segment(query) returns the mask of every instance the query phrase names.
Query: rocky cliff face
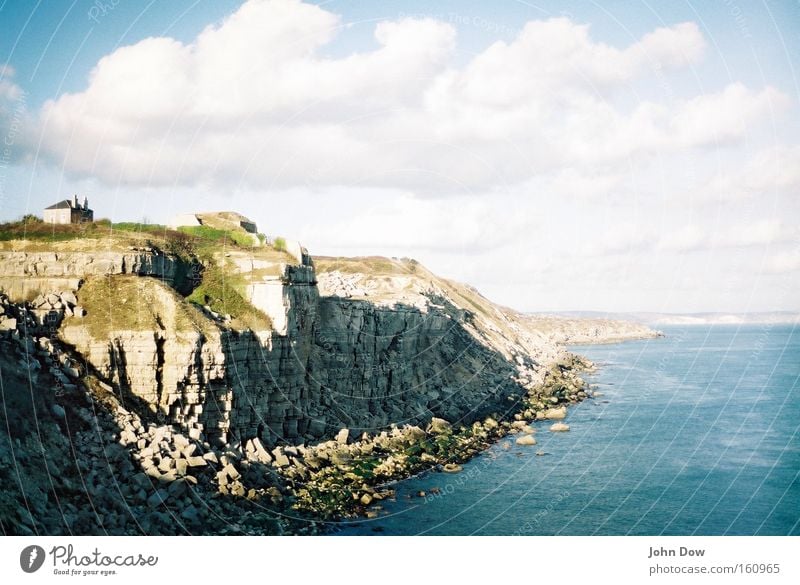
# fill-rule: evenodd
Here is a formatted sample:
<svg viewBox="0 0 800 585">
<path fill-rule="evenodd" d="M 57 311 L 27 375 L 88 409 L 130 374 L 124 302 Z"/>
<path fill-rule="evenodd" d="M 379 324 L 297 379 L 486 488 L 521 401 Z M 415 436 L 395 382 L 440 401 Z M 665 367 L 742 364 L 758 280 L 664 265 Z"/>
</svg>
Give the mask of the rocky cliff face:
<svg viewBox="0 0 800 585">
<path fill-rule="evenodd" d="M 103 338 L 95 337 L 79 317 L 69 318 L 62 330 L 62 338 L 77 349 L 98 374 L 142 405 L 197 437 L 202 434 L 218 442 L 226 443 L 258 436 L 267 443 L 312 441 L 332 435 L 344 426 L 356 432 L 380 430 L 392 423 L 420 423 L 438 415 L 450 420 L 471 419 L 502 406 L 507 396 L 520 391 L 517 368 L 468 328 L 463 311 L 451 307 L 381 306 L 366 301 L 319 296 L 317 288 L 304 280 L 296 284 L 288 271 L 282 293 L 285 311 L 283 331 L 236 331 L 220 327 L 210 320 L 198 327 L 178 328 L 174 318 L 176 299 L 160 282 L 148 280 L 148 294 L 159 315 L 152 330 L 118 330 Z"/>
<path fill-rule="evenodd" d="M 30 299 L 37 294 L 74 289 L 78 288 L 82 279 L 92 276 L 123 274 L 158 277 L 171 286 L 181 287 L 187 268 L 178 257 L 148 246 L 138 247 L 132 246 L 125 249 L 109 249 L 75 250 L 67 249 L 60 251 L 28 249 L 14 250 L 0 250 L 0 274 L 2 278 L 2 287 L 7 295 L 14 300 Z"/>
<path fill-rule="evenodd" d="M 76 279 L 77 299 L 64 302 L 56 321 L 66 317 L 59 334 L 85 361 L 85 367 L 115 387 L 123 400 L 163 421 L 177 425 L 194 438 L 224 444 L 260 437 L 266 444 L 311 442 L 330 436 L 345 426 L 358 433 L 377 431 L 393 424 L 422 424 L 435 416 L 467 423 L 491 412 L 500 412 L 544 376 L 543 366 L 563 358 L 564 352 L 518 313 L 492 304 L 472 289 L 436 277 L 412 261 L 377 259 L 324 261 L 320 275 L 306 254 L 303 264 L 293 265 L 237 252 L 227 252 L 225 260 L 242 279 L 244 296 L 273 320 L 271 331 L 235 330 L 211 310 L 197 311 L 171 288 L 186 269 L 177 259 L 152 248 L 120 251 L 76 252 L 4 252 L 0 257 L 4 285 L 40 278 L 60 278 L 61 289 L 70 287 L 66 279 Z M 98 279 L 125 285 L 112 288 L 120 298 L 103 299 L 111 307 L 102 327 L 70 306 L 90 294 L 99 295 Z M 120 312 L 134 314 L 135 319 L 111 318 L 115 304 L 130 302 L 129 296 L 138 301 Z"/>
</svg>

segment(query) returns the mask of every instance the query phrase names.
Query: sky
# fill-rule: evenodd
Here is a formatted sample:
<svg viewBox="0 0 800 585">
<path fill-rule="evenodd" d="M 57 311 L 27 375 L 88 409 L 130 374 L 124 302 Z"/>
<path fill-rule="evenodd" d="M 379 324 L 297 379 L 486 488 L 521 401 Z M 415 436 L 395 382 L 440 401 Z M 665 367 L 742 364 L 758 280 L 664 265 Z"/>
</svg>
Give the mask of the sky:
<svg viewBox="0 0 800 585">
<path fill-rule="evenodd" d="M 401 1 L 304 2 L 287 0 L 133 2 L 129 0 L 0 1 L 0 221 L 13 220 L 74 194 L 88 197 L 97 218 L 158 223 L 187 211 L 236 210 L 256 220 L 261 232 L 300 240 L 313 255 L 378 255 L 415 258 L 439 274 L 470 284 L 494 301 L 524 311 L 593 310 L 679 312 L 800 311 L 800 2 L 709 2 Z"/>
</svg>

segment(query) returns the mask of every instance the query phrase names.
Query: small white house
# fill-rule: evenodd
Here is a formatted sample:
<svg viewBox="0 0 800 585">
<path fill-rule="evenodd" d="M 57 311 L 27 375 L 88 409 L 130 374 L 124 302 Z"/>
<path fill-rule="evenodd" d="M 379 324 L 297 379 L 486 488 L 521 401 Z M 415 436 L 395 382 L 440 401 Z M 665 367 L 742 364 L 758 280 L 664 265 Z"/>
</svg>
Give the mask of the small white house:
<svg viewBox="0 0 800 585">
<path fill-rule="evenodd" d="M 85 196 L 82 206 L 78 200 L 78 196 L 74 195 L 73 200 L 67 199 L 58 202 L 44 209 L 43 216 L 44 222 L 55 224 L 74 224 L 88 222 L 93 222 L 93 212 L 88 205 L 88 198 Z"/>
</svg>

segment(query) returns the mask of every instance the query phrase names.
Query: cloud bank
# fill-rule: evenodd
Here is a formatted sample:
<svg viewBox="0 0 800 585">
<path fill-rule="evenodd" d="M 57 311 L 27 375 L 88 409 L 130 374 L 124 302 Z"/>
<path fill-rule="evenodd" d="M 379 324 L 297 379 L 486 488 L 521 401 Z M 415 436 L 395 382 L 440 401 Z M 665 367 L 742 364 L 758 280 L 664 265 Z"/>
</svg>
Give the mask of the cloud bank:
<svg viewBox="0 0 800 585">
<path fill-rule="evenodd" d="M 374 26 L 374 48 L 334 57 L 337 37 L 348 34 L 348 27 L 335 13 L 294 0 L 249 0 L 223 22 L 207 27 L 189 44 L 165 37 L 149 38 L 114 51 L 96 63 L 85 90 L 48 101 L 39 113 L 43 154 L 74 175 L 97 177 L 109 184 L 246 186 L 260 189 L 336 185 L 409 188 L 423 195 L 519 185 L 544 173 L 563 173 L 564 167 L 612 165 L 641 154 L 657 154 L 736 141 L 760 118 L 785 104 L 786 97 L 773 87 L 750 88 L 738 83 L 693 98 L 625 103 L 616 94 L 641 77 L 692 66 L 702 58 L 707 44 L 697 26 L 689 22 L 654 30 L 622 49 L 592 39 L 590 27 L 562 18 L 528 22 L 511 42 L 496 42 L 459 65 L 457 31 L 450 24 L 428 18 L 383 21 Z"/>
</svg>

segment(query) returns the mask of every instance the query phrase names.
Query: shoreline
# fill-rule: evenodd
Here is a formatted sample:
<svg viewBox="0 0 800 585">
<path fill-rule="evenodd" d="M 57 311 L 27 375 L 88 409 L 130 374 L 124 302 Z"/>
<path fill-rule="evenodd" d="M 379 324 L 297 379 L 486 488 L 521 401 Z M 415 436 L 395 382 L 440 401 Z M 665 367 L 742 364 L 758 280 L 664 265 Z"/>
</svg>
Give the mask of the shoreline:
<svg viewBox="0 0 800 585">
<path fill-rule="evenodd" d="M 565 418 L 570 406 L 596 397 L 583 375 L 595 373 L 598 369 L 597 364 L 580 355 L 568 351 L 569 367 L 557 362 L 550 365 L 544 380 L 528 389 L 528 395 L 518 401 L 521 407 L 509 412 L 503 417 L 490 417 L 460 428 L 461 433 L 468 427 L 466 451 L 457 451 L 455 456 L 446 453 L 428 466 L 400 469 L 383 483 L 363 486 L 371 498 L 362 500 L 357 498 L 356 503 L 342 510 L 343 514 L 327 518 L 322 522 L 356 522 L 379 518 L 382 507 L 379 502 L 384 499 L 394 499 L 396 493 L 393 487 L 402 482 L 431 473 L 458 473 L 462 470 L 460 464 L 473 460 L 504 439 L 527 437 L 533 439 L 517 443 L 519 447 L 536 445 L 535 436 L 537 430 L 530 426 L 534 422 L 551 421 L 557 426 Z M 437 433 L 433 422 L 426 430 L 407 426 L 397 430 L 395 452 L 384 453 L 388 459 Z M 579 344 L 584 345 L 606 345 L 631 341 L 665 337 L 663 333 L 656 331 L 651 335 L 641 335 Z M 575 390 L 574 399 L 555 398 L 553 390 L 560 385 Z M 563 425 L 567 428 L 550 429 L 551 433 L 569 431 L 568 425 Z M 433 418 L 440 425 L 444 422 L 452 432 L 452 425 L 440 419 Z M 335 534 L 335 528 L 327 528 L 322 534 Z M 326 448 L 333 442 L 329 441 L 316 446 Z M 344 465 L 341 470 L 345 476 L 349 471 Z M 352 447 L 359 448 L 363 444 L 355 443 Z M 547 404 L 542 398 L 548 399 Z"/>
<path fill-rule="evenodd" d="M 665 333 L 659 330 L 653 330 L 653 334 L 649 335 L 643 334 L 639 335 L 627 336 L 623 335 L 615 337 L 606 337 L 599 339 L 566 342 L 560 345 L 566 348 L 577 346 L 594 345 L 608 345 L 627 342 L 630 341 L 641 341 L 648 340 L 663 339 L 668 337 Z"/>
<path fill-rule="evenodd" d="M 381 509 L 380 500 L 395 498 L 394 486 L 400 482 L 431 472 L 457 473 L 462 470 L 461 465 L 481 454 L 502 439 L 516 436 L 518 446 L 536 446 L 535 429 L 529 425 L 534 422 L 552 421 L 552 432 L 568 431 L 568 426 L 560 422 L 567 416 L 567 407 L 592 397 L 588 384 L 579 374 L 595 372 L 595 365 L 582 356 L 568 354 L 569 364 L 559 363 L 551 364 L 543 382 L 530 387 L 525 397 L 520 398 L 512 410 L 465 425 L 455 425 L 434 417 L 426 429 L 407 425 L 350 443 L 332 440 L 304 449 L 302 465 L 320 458 L 331 462 L 303 478 L 303 483 L 297 491 L 295 508 L 316 517 L 319 524 L 379 518 Z M 282 474 L 291 481 L 297 479 L 289 466 Z M 322 533 L 329 533 L 333 529 L 323 526 Z"/>
</svg>

